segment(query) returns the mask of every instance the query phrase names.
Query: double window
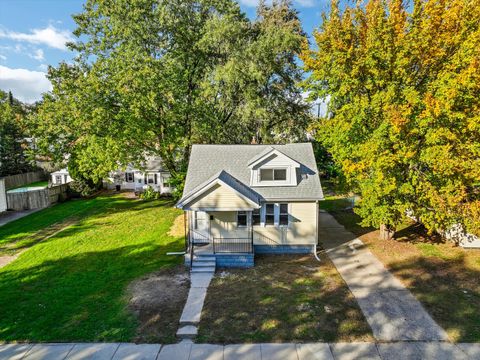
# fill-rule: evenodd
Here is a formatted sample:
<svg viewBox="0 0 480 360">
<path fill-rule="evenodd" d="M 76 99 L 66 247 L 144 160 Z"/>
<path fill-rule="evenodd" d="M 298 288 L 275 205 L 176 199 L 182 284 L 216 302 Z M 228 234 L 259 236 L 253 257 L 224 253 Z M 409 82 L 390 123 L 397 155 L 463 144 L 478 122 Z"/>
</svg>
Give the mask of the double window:
<svg viewBox="0 0 480 360">
<path fill-rule="evenodd" d="M 272 169 L 268 168 L 270 169 L 260 169 L 260 181 L 285 181 L 287 177 L 287 170 L 285 169 Z"/>
<path fill-rule="evenodd" d="M 276 225 L 283 226 L 288 226 L 289 224 L 288 203 L 273 204 L 275 203 L 268 203 L 264 205 L 263 210 L 259 209 L 254 209 L 252 212 L 252 225 L 255 226 L 265 225 L 270 226 Z M 243 226 L 247 226 L 247 219 L 248 213 L 245 211 L 237 211 L 237 226 L 241 227 Z"/>
<path fill-rule="evenodd" d="M 126 182 L 134 182 L 134 173 L 132 172 L 126 172 L 125 174 L 125 178 Z"/>
</svg>

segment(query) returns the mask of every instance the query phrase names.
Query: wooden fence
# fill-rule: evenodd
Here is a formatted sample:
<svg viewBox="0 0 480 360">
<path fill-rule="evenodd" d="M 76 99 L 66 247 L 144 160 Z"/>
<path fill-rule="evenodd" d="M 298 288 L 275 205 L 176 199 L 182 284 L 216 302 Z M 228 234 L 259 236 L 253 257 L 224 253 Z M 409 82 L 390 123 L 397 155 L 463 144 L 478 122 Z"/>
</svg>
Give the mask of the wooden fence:
<svg viewBox="0 0 480 360">
<path fill-rule="evenodd" d="M 17 192 L 7 192 L 7 199 L 8 209 L 18 211 L 24 210 L 45 208 L 53 204 L 67 199 L 68 184 L 64 184 L 43 189 Z"/>
<path fill-rule="evenodd" d="M 46 174 L 42 171 L 36 171 L 34 172 L 30 172 L 19 174 L 4 177 L 5 187 L 7 190 L 10 189 L 23 186 L 33 182 L 42 181 L 47 179 Z"/>
</svg>

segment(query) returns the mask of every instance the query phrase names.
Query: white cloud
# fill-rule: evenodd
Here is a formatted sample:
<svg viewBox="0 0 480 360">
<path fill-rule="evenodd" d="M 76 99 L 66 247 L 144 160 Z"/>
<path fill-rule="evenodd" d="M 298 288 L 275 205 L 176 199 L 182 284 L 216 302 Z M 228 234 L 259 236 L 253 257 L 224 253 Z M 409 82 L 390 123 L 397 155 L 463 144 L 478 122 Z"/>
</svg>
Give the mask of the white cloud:
<svg viewBox="0 0 480 360">
<path fill-rule="evenodd" d="M 5 91 L 11 91 L 15 97 L 22 101 L 30 103 L 41 99 L 41 94 L 51 90 L 52 86 L 50 82 L 46 77 L 46 73 L 38 71 L 32 71 L 25 69 L 14 69 L 3 66 L 0 65 L 0 88 Z"/>
<path fill-rule="evenodd" d="M 5 60 L 8 58 L 4 55 L 0 54 L 0 60 L 6 61 Z"/>
<path fill-rule="evenodd" d="M 67 49 L 65 45 L 66 42 L 73 41 L 73 38 L 69 30 L 62 30 L 58 29 L 51 25 L 49 25 L 45 28 L 41 29 L 34 29 L 29 33 L 22 33 L 0 29 L 0 38 L 5 38 L 17 41 L 23 41 L 35 44 L 43 44 L 56 49 L 65 50 Z"/>
<path fill-rule="evenodd" d="M 34 53 L 28 53 L 28 56 L 36 60 L 41 62 L 41 61 L 45 60 L 44 55 L 44 53 L 42 49 L 37 49 L 32 52 Z"/>
</svg>

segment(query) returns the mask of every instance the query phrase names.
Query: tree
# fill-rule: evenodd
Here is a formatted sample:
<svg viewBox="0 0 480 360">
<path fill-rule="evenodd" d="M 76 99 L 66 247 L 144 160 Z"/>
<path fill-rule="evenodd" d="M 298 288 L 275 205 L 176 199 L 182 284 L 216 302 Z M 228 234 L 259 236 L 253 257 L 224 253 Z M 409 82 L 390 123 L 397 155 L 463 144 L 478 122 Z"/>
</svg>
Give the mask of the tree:
<svg viewBox="0 0 480 360">
<path fill-rule="evenodd" d="M 27 158 L 26 152 L 28 145 L 26 138 L 27 134 L 25 132 L 23 120 L 27 113 L 27 107 L 19 101 L 13 97 L 11 92 L 6 93 L 0 90 L 0 176 L 5 176 L 17 174 L 29 171 L 33 169 L 31 162 Z"/>
<path fill-rule="evenodd" d="M 263 4 L 259 8 L 258 19 L 252 22 L 240 11 L 238 4 L 231 0 L 174 0 L 170 1 L 150 0 L 124 1 L 88 0 L 82 13 L 74 16 L 77 26 L 74 34 L 80 39 L 69 47 L 79 53 L 73 65 L 63 63 L 49 70 L 49 77 L 53 85 L 53 92 L 45 96 L 34 123 L 39 149 L 61 162 L 69 154 L 68 167 L 76 173 L 97 183 L 114 169 L 132 163 L 139 165 L 146 155 L 159 155 L 172 175 L 174 183 L 181 188 L 192 143 L 243 143 L 253 141 L 269 142 L 290 139 L 290 133 L 299 136 L 307 123 L 307 108 L 302 102 L 296 83 L 302 76 L 295 60 L 304 38 L 297 15 L 286 1 L 267 6 Z"/>
<path fill-rule="evenodd" d="M 357 210 L 366 225 L 383 226 L 388 230 L 394 230 L 408 212 L 413 212 L 430 231 L 447 229 L 454 224 L 461 224 L 466 231 L 480 233 L 480 200 L 478 188 L 480 176 L 480 69 L 480 6 L 478 2 L 458 0 L 415 0 L 410 14 L 401 0 L 371 0 L 364 6 L 348 7 L 341 13 L 337 1 L 333 1 L 330 13 L 324 16 L 322 25 L 314 35 L 317 50 L 309 49 L 306 43 L 302 56 L 307 70 L 312 72 L 307 85 L 315 97 L 330 96 L 329 109 L 331 117 L 316 124 L 319 138 L 340 165 L 348 181 L 362 196 Z"/>
</svg>

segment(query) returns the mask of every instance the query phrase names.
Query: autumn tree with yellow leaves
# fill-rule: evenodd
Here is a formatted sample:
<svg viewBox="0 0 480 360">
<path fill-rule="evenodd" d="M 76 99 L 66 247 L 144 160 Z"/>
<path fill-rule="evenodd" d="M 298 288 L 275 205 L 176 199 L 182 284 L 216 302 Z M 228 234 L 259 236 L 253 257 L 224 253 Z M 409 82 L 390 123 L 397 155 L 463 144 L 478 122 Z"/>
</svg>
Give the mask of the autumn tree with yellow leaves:
<svg viewBox="0 0 480 360">
<path fill-rule="evenodd" d="M 326 146 L 342 169 L 349 184 L 360 193 L 361 199 L 355 211 L 363 218 L 364 225 L 383 226 L 391 234 L 407 214 L 413 214 L 431 231 L 444 230 L 459 223 L 465 231 L 480 235 L 480 0 L 415 0 L 410 8 L 400 0 L 373 0 L 340 10 L 338 1 L 334 0 L 329 13 L 323 15 L 322 25 L 314 34 L 314 45 L 305 44 L 301 58 L 310 74 L 306 84 L 312 97 L 329 98 L 329 116 L 314 125 L 319 140 Z"/>
</svg>

